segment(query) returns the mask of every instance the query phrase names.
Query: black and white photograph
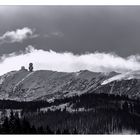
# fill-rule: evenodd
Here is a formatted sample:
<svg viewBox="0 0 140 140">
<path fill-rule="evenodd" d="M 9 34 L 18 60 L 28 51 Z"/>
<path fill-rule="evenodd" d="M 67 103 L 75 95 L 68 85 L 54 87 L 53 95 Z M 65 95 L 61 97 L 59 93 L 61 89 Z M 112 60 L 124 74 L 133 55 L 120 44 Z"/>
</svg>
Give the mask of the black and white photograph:
<svg viewBox="0 0 140 140">
<path fill-rule="evenodd" d="M 132 5 L 131 6 L 125 5 L 90 5 L 92 6 L 84 5 L 27 5 L 0 5 L 0 135 L 7 134 L 21 134 L 25 135 L 29 134 L 56 135 L 100 135 L 104 134 L 109 135 L 124 135 L 122 134 L 135 135 L 140 134 L 140 6 Z"/>
</svg>

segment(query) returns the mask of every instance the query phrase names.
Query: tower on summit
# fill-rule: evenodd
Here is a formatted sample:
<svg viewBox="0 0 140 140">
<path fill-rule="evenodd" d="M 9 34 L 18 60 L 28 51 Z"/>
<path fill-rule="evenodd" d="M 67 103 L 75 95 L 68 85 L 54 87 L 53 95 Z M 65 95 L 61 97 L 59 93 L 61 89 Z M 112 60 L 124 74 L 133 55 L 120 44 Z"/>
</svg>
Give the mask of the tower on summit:
<svg viewBox="0 0 140 140">
<path fill-rule="evenodd" d="M 32 72 L 33 70 L 33 63 L 29 63 L 29 71 Z"/>
<path fill-rule="evenodd" d="M 23 71 L 29 71 L 23 66 L 22 65 L 20 70 Z"/>
</svg>

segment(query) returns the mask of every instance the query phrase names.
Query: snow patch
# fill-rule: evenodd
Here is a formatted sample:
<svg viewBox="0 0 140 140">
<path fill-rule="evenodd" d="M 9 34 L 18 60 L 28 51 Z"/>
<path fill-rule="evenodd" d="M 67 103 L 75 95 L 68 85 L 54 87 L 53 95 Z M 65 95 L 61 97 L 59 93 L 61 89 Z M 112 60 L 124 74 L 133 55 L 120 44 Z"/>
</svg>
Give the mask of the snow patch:
<svg viewBox="0 0 140 140">
<path fill-rule="evenodd" d="M 129 72 L 117 75 L 112 77 L 108 79 L 103 81 L 101 84 L 101 85 L 105 85 L 114 81 L 128 80 L 135 79 L 140 79 L 140 71 L 131 71 L 133 72 Z"/>
</svg>

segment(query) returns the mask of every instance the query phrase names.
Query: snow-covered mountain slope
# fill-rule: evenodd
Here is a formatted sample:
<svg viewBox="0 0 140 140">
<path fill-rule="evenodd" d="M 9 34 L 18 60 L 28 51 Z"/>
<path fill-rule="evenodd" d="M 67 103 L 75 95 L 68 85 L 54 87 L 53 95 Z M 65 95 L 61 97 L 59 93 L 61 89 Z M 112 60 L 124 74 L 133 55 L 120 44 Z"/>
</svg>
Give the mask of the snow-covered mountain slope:
<svg viewBox="0 0 140 140">
<path fill-rule="evenodd" d="M 131 72 L 130 72 L 122 74 L 117 75 L 105 80 L 102 82 L 100 87 L 96 90 L 94 91 L 97 93 L 103 93 L 119 95 L 123 95 L 127 96 L 132 99 L 132 98 L 135 99 L 140 98 L 140 71 L 133 71 Z"/>
<path fill-rule="evenodd" d="M 119 74 L 108 79 L 107 79 L 101 83 L 103 84 L 101 85 L 104 85 L 114 81 L 128 80 L 133 79 L 140 79 L 140 71 L 130 71 L 132 72 L 122 73 L 124 74 Z"/>
<path fill-rule="evenodd" d="M 114 72 L 106 74 L 101 73 L 97 73 L 91 72 L 86 70 L 73 73 L 68 73 L 51 71 L 43 70 L 38 71 L 30 72 L 26 70 L 18 70 L 20 71 L 16 71 L 10 72 L 0 77 L 0 99 L 24 100 L 38 100 L 45 99 L 43 100 L 57 98 L 67 96 L 72 96 L 76 94 L 81 94 L 93 89 L 95 89 L 94 90 L 100 86 L 103 81 L 117 74 L 117 73 Z"/>
</svg>

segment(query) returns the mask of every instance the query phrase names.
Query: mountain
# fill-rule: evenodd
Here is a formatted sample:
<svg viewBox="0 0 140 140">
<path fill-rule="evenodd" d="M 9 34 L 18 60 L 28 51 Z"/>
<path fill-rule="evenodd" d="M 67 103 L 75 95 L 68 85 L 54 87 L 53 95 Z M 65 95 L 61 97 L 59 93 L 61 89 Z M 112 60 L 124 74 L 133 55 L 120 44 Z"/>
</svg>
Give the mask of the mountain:
<svg viewBox="0 0 140 140">
<path fill-rule="evenodd" d="M 119 95 L 123 95 L 128 97 L 132 99 L 139 99 L 140 97 L 140 71 L 130 71 L 132 72 L 122 73 L 124 74 L 119 74 L 107 79 L 102 82 L 100 87 L 96 90 L 94 91 L 97 93 L 103 93 Z"/>
<path fill-rule="evenodd" d="M 77 72 L 69 73 L 52 71 L 44 70 L 40 70 L 32 72 L 27 71 L 26 69 L 22 69 L 18 71 L 13 71 L 0 76 L 0 99 L 8 99 L 21 101 L 26 100 L 26 101 L 39 100 L 51 100 L 55 98 L 67 97 L 79 94 L 87 93 L 86 92 L 93 89 L 95 90 L 100 87 L 102 82 L 111 77 L 117 74 L 118 73 L 112 72 L 107 74 L 101 73 L 97 73 L 85 70 Z"/>
<path fill-rule="evenodd" d="M 16 71 L 12 71 L 0 76 L 0 99 L 8 99 L 22 101 L 43 100 L 50 100 L 50 101 L 57 98 L 69 97 L 71 96 L 83 94 L 88 92 L 89 93 L 101 93 L 119 95 L 121 96 L 124 95 L 132 99 L 136 99 L 140 98 L 140 71 L 134 71 L 121 74 L 119 74 L 115 72 L 107 73 L 108 74 L 102 73 L 97 73 L 86 70 L 84 70 L 77 72 L 69 73 L 44 70 L 40 70 L 32 72 L 30 72 L 25 69 L 21 69 L 23 70 Z"/>
</svg>

